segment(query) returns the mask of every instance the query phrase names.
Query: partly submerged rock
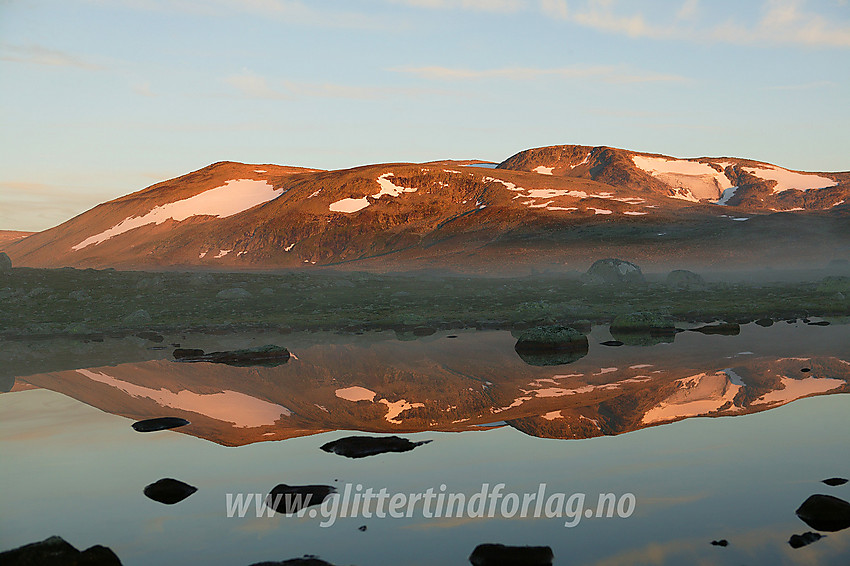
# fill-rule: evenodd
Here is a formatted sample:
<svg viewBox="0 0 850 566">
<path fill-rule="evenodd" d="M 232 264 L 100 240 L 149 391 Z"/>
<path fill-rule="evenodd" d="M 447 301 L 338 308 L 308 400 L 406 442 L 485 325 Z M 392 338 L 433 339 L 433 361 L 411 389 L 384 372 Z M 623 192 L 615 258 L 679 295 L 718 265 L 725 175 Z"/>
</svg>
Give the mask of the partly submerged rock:
<svg viewBox="0 0 850 566">
<path fill-rule="evenodd" d="M 290 357 L 290 353 L 286 348 L 274 345 L 266 345 L 261 347 L 238 350 L 206 353 L 202 350 L 196 349 L 181 348 L 174 350 L 173 355 L 176 361 L 185 362 L 198 362 L 219 363 L 239 367 L 261 366 L 272 367 L 286 363 Z"/>
<path fill-rule="evenodd" d="M 737 323 L 721 323 L 717 324 L 707 325 L 689 330 L 708 335 L 717 335 L 736 336 L 740 334 L 740 325 Z"/>
<path fill-rule="evenodd" d="M 431 440 L 415 442 L 396 436 L 381 437 L 363 436 L 351 436 L 328 442 L 319 448 L 323 451 L 340 455 L 350 458 L 361 458 L 389 452 L 404 452 L 411 451 L 416 447 L 431 442 Z"/>
<path fill-rule="evenodd" d="M 688 270 L 678 269 L 670 272 L 666 278 L 666 285 L 672 289 L 679 290 L 703 289 L 707 286 L 705 280 L 698 274 Z"/>
<path fill-rule="evenodd" d="M 614 258 L 605 258 L 597 261 L 593 263 L 586 273 L 581 276 L 581 280 L 587 284 L 597 285 L 601 284 L 616 285 L 629 285 L 642 284 L 645 280 L 640 268 L 636 264 L 626 261 Z"/>
<path fill-rule="evenodd" d="M 635 312 L 631 313 L 618 315 L 611 323 L 610 332 L 615 339 L 628 345 L 647 346 L 665 342 L 672 342 L 677 331 L 671 320 L 662 315 L 645 312 Z"/>
<path fill-rule="evenodd" d="M 332 564 L 320 559 L 314 555 L 305 555 L 304 557 L 291 559 L 277 562 L 278 561 L 269 561 L 253 564 L 250 566 L 334 566 Z"/>
<path fill-rule="evenodd" d="M 838 486 L 846 484 L 849 480 L 845 478 L 834 477 L 832 478 L 825 479 L 821 482 L 829 486 Z"/>
<path fill-rule="evenodd" d="M 60 537 L 52 536 L 42 541 L 33 543 L 0 553 L 0 564 L 7 566 L 121 566 L 121 562 L 111 549 L 99 545 L 93 546 L 83 551 L 77 549 Z"/>
<path fill-rule="evenodd" d="M 588 341 L 586 336 L 580 332 L 570 327 L 560 326 L 539 326 L 520 331 L 517 335 L 515 350 L 522 360 L 530 365 L 541 366 L 558 365 L 570 363 L 588 354 Z"/>
<path fill-rule="evenodd" d="M 624 342 L 623 342 L 619 340 L 610 340 L 602 342 L 599 344 L 601 345 L 612 347 L 618 347 L 624 345 Z"/>
<path fill-rule="evenodd" d="M 721 540 L 712 540 L 710 544 L 714 546 L 727 547 L 729 544 L 728 540 L 724 539 L 719 539 Z"/>
<path fill-rule="evenodd" d="M 265 499 L 265 505 L 270 508 L 279 513 L 290 514 L 296 513 L 304 508 L 315 505 L 319 505 L 330 495 L 337 492 L 333 486 L 321 485 L 292 486 L 285 484 L 279 484 L 272 489 Z"/>
<path fill-rule="evenodd" d="M 480 544 L 474 550 L 468 559 L 473 566 L 551 566 L 554 558 L 551 548 L 547 546 L 508 546 L 500 544 Z"/>
<path fill-rule="evenodd" d="M 760 326 L 763 327 L 769 327 L 773 325 L 774 321 L 770 318 L 760 318 L 755 321 L 755 324 Z"/>
<path fill-rule="evenodd" d="M 147 419 L 133 423 L 132 428 L 138 432 L 149 432 L 165 430 L 184 426 L 190 424 L 190 421 L 177 417 L 156 417 L 158 418 Z"/>
<path fill-rule="evenodd" d="M 823 535 L 810 531 L 799 535 L 795 534 L 790 537 L 788 544 L 795 549 L 806 546 L 823 538 Z"/>
<path fill-rule="evenodd" d="M 168 505 L 172 505 L 184 500 L 197 491 L 197 488 L 178 480 L 170 478 L 163 478 L 145 487 L 143 491 L 145 496 L 155 501 Z"/>
<path fill-rule="evenodd" d="M 809 497 L 795 512 L 798 517 L 815 530 L 832 532 L 842 530 L 850 527 L 850 503 L 842 499 L 830 495 L 816 494 Z"/>
</svg>

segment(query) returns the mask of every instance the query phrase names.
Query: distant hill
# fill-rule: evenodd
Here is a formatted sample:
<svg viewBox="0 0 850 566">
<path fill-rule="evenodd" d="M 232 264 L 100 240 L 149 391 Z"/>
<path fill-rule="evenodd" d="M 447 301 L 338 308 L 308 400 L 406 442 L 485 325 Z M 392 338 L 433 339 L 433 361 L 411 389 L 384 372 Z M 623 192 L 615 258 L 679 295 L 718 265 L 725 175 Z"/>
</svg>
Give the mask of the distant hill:
<svg viewBox="0 0 850 566">
<path fill-rule="evenodd" d="M 332 267 L 371 270 L 446 269 L 477 272 L 582 269 L 594 258 L 612 256 L 660 265 L 748 266 L 824 262 L 850 255 L 849 201 L 850 172 L 799 172 L 756 161 L 736 158 L 676 158 L 607 147 L 564 145 L 525 150 L 497 164 L 477 160 L 382 164 L 335 171 L 222 162 L 102 204 L 58 226 L 5 245 L 15 265 L 47 267 L 183 268 L 224 270 Z"/>
</svg>

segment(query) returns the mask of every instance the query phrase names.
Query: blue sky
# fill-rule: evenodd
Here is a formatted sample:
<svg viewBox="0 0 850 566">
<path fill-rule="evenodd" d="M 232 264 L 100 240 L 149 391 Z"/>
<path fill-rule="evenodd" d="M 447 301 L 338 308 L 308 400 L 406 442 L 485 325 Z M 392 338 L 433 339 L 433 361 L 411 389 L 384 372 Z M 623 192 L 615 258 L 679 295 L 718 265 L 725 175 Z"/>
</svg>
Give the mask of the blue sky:
<svg viewBox="0 0 850 566">
<path fill-rule="evenodd" d="M 0 0 L 0 229 L 41 230 L 63 221 L 99 203 L 221 160 L 294 165 L 334 169 L 379 162 L 477 158 L 499 161 L 522 149 L 564 143 L 611 146 L 681 156 L 736 156 L 763 160 L 799 170 L 850 170 L 850 2 L 846 0 L 325 0 Z"/>
</svg>

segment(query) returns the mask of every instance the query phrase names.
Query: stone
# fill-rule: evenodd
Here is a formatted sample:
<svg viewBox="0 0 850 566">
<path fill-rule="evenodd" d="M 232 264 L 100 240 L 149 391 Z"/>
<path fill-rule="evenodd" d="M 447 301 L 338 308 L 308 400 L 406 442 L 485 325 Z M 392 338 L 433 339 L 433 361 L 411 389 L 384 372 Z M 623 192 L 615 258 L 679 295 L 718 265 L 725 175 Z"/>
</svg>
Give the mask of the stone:
<svg viewBox="0 0 850 566">
<path fill-rule="evenodd" d="M 822 480 L 822 483 L 833 487 L 843 485 L 848 483 L 848 479 L 844 478 L 835 477 Z"/>
<path fill-rule="evenodd" d="M 333 566 L 332 564 L 320 559 L 314 555 L 305 555 L 304 557 L 275 562 L 269 561 L 253 564 L 250 566 Z"/>
<path fill-rule="evenodd" d="M 538 326 L 517 332 L 517 342 L 515 346 L 515 350 L 522 360 L 528 364 L 537 366 L 560 365 L 570 363 L 588 354 L 588 341 L 586 336 L 580 332 L 570 327 L 560 326 Z"/>
<path fill-rule="evenodd" d="M 266 345 L 256 348 L 206 353 L 202 350 L 198 349 L 179 348 L 174 350 L 173 355 L 176 361 L 191 363 L 196 362 L 218 363 L 238 367 L 251 367 L 255 366 L 272 367 L 278 366 L 288 362 L 290 354 L 286 348 L 274 345 Z"/>
<path fill-rule="evenodd" d="M 842 499 L 830 495 L 816 494 L 809 497 L 796 511 L 796 515 L 814 530 L 832 532 L 842 530 L 850 527 L 850 503 Z"/>
<path fill-rule="evenodd" d="M 184 426 L 190 424 L 190 421 L 177 417 L 159 417 L 157 418 L 147 419 L 133 423 L 132 428 L 138 432 L 149 432 L 165 430 Z"/>
<path fill-rule="evenodd" d="M 381 437 L 365 436 L 350 436 L 326 443 L 319 448 L 326 452 L 340 455 L 350 458 L 361 458 L 391 452 L 405 452 L 410 451 L 419 446 L 431 442 L 431 440 L 415 442 L 396 436 Z"/>
<path fill-rule="evenodd" d="M 689 330 L 708 335 L 718 335 L 735 336 L 740 334 L 740 325 L 737 323 L 718 323 L 720 324 L 707 325 Z"/>
<path fill-rule="evenodd" d="M 320 485 L 291 486 L 286 484 L 279 484 L 272 489 L 265 500 L 265 505 L 276 512 L 286 514 L 294 514 L 304 508 L 315 505 L 319 505 L 330 495 L 336 493 L 336 489 L 332 486 Z"/>
<path fill-rule="evenodd" d="M 42 541 L 29 544 L 0 553 L 0 564 L 7 566 L 121 566 L 121 562 L 111 549 L 99 545 L 93 546 L 83 551 L 80 551 L 60 537 L 52 536 Z"/>
<path fill-rule="evenodd" d="M 187 498 L 197 491 L 197 488 L 181 481 L 170 478 L 163 478 L 145 487 L 143 491 L 145 496 L 155 501 L 168 505 L 172 505 L 180 502 Z"/>
<path fill-rule="evenodd" d="M 481 544 L 476 547 L 468 559 L 473 566 L 551 566 L 555 557 L 549 546 L 508 546 L 500 544 Z"/>
<path fill-rule="evenodd" d="M 593 263 L 586 273 L 581 276 L 581 280 L 586 284 L 597 285 L 603 284 L 612 285 L 630 285 L 641 284 L 646 282 L 639 266 L 630 262 L 614 258 L 608 258 L 606 259 L 601 259 Z"/>
<path fill-rule="evenodd" d="M 722 547 L 727 547 L 729 544 L 727 540 L 725 539 L 721 539 L 719 540 L 713 540 L 711 541 L 711 545 Z"/>
<path fill-rule="evenodd" d="M 0 252 L 0 272 L 10 271 L 12 268 L 12 262 L 9 256 L 4 252 Z"/>
<path fill-rule="evenodd" d="M 703 289 L 707 286 L 705 280 L 698 274 L 688 270 L 678 269 L 670 272 L 667 276 L 665 282 L 668 287 L 675 290 L 696 290 Z"/>
<path fill-rule="evenodd" d="M 791 536 L 788 542 L 792 548 L 797 549 L 806 546 L 823 538 L 823 535 L 810 531 L 799 535 L 795 534 Z"/>
</svg>

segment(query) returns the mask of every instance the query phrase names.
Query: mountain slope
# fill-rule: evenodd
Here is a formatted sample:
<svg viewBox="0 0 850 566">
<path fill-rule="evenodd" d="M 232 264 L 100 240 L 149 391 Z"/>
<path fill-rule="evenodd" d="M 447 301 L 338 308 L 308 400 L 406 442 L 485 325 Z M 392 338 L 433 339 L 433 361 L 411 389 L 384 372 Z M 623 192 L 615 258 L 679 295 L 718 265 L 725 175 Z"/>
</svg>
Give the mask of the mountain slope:
<svg viewBox="0 0 850 566">
<path fill-rule="evenodd" d="M 16 265 L 137 268 L 196 267 L 215 269 L 287 268 L 329 265 L 368 269 L 444 268 L 478 270 L 581 264 L 596 256 L 618 254 L 648 261 L 680 260 L 682 256 L 702 263 L 751 262 L 755 253 L 770 261 L 772 256 L 828 260 L 847 252 L 846 220 L 850 173 L 799 173 L 743 159 L 678 159 L 604 147 L 555 146 L 524 151 L 493 167 L 485 163 L 448 161 L 419 164 L 382 164 L 335 171 L 222 162 L 98 206 L 58 226 L 8 245 L 8 252 Z"/>
</svg>

